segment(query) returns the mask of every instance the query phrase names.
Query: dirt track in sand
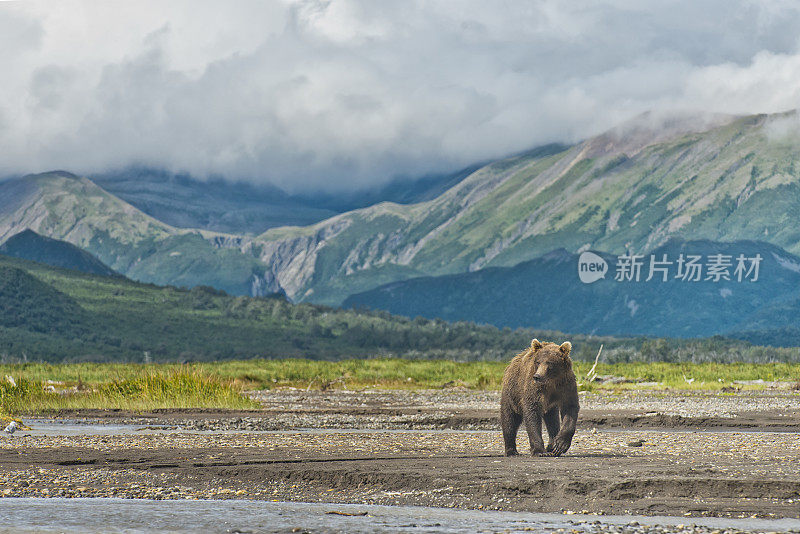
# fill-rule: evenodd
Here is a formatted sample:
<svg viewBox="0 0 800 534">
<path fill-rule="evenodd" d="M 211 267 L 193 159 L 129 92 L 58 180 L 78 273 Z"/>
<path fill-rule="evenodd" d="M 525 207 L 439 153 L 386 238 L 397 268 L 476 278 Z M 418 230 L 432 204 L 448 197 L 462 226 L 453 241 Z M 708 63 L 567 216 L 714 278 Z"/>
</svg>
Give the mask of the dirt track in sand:
<svg viewBox="0 0 800 534">
<path fill-rule="evenodd" d="M 699 515 L 800 517 L 800 408 L 797 394 L 774 393 L 720 397 L 704 395 L 660 396 L 584 397 L 579 430 L 568 454 L 561 458 L 503 457 L 492 395 L 452 392 L 370 394 L 302 392 L 271 392 L 263 396 L 264 412 L 198 412 L 168 411 L 145 414 L 94 412 L 62 414 L 65 418 L 107 423 L 124 422 L 164 426 L 175 430 L 146 429 L 117 436 L 84 434 L 23 436 L 0 442 L 0 493 L 9 496 L 110 496 L 164 498 L 237 498 L 422 505 L 538 511 L 579 511 L 665 515 Z M 447 428 L 472 428 L 468 431 L 429 430 Z M 330 431 L 296 431 L 303 426 Z M 528 450 L 522 432 L 519 450 Z M 191 427 L 212 431 L 185 431 Z M 263 428 L 280 432 L 257 432 Z"/>
</svg>

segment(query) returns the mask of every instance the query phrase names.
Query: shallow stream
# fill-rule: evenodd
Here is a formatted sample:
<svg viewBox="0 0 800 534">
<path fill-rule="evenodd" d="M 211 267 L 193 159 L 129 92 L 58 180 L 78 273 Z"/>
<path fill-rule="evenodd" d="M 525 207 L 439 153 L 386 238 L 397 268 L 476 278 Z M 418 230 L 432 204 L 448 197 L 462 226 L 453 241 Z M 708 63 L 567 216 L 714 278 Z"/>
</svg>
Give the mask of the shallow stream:
<svg viewBox="0 0 800 534">
<path fill-rule="evenodd" d="M 648 526 L 661 525 L 668 532 L 688 529 L 707 533 L 714 529 L 762 532 L 800 531 L 800 521 L 791 519 L 772 520 L 627 516 L 592 516 L 467 510 L 423 507 L 222 500 L 175 501 L 108 499 L 72 499 L 0 498 L 0 532 L 83 532 L 87 533 L 116 532 L 203 532 L 208 533 L 261 532 L 368 533 L 553 532 L 559 529 L 581 532 L 606 532 L 616 530 L 630 532 L 647 532 Z"/>
</svg>

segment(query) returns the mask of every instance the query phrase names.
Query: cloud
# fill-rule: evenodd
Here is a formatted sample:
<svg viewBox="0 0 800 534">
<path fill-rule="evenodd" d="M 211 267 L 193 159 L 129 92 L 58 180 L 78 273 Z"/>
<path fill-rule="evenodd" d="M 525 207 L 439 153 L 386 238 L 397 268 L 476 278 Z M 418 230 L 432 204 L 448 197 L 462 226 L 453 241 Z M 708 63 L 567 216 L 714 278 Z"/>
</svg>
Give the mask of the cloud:
<svg viewBox="0 0 800 534">
<path fill-rule="evenodd" d="M 0 68 L 4 74 L 0 90 L 0 174 L 11 174 L 63 168 L 87 174 L 139 163 L 192 174 L 273 183 L 291 191 L 367 188 L 397 177 L 443 172 L 552 141 L 574 141 L 596 134 L 647 110 L 694 109 L 719 113 L 773 112 L 800 107 L 800 13 L 793 2 L 689 1 L 644 4 L 628 0 L 606 2 L 508 1 L 502 5 L 468 0 L 462 2 L 347 0 L 282 2 L 240 1 L 69 1 L 0 3 Z"/>
</svg>

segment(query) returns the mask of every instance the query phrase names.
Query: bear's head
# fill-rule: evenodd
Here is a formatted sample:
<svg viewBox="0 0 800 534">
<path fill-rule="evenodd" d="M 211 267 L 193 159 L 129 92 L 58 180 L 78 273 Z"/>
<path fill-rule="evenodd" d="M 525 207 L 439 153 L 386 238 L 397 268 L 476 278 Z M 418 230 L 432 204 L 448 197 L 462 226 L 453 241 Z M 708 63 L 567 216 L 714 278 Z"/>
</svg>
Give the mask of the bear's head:
<svg viewBox="0 0 800 534">
<path fill-rule="evenodd" d="M 531 353 L 533 357 L 534 371 L 532 378 L 535 382 L 544 382 L 558 379 L 567 375 L 572 368 L 572 364 L 570 356 L 571 348 L 571 342 L 564 342 L 560 346 L 554 343 L 548 342 L 543 343 L 534 338 L 531 343 Z"/>
</svg>

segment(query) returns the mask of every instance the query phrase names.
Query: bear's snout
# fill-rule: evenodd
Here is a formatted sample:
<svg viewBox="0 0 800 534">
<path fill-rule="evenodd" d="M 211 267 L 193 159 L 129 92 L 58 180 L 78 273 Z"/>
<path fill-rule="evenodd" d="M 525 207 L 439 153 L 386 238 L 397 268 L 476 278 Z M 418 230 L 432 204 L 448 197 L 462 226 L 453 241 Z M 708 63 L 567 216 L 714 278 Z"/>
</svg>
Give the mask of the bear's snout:
<svg viewBox="0 0 800 534">
<path fill-rule="evenodd" d="M 548 374 L 552 373 L 551 372 L 550 366 L 545 363 L 538 365 L 532 377 L 535 382 L 542 382 L 546 380 Z"/>
</svg>

